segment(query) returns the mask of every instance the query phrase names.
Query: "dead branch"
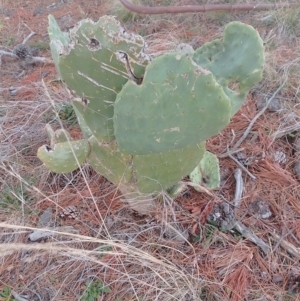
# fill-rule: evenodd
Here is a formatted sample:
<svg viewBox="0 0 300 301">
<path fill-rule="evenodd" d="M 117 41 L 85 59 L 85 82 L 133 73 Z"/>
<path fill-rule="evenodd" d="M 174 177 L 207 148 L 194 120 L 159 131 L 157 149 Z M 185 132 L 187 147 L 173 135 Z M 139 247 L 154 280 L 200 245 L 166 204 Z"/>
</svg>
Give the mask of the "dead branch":
<svg viewBox="0 0 300 301">
<path fill-rule="evenodd" d="M 247 173 L 254 181 L 256 178 L 253 174 L 249 172 L 247 168 L 244 168 L 246 167 L 242 165 L 236 158 L 231 155 L 229 151 L 227 151 L 228 155 L 228 157 L 232 159 L 245 173 Z"/>
<path fill-rule="evenodd" d="M 174 6 L 166 6 L 152 7 L 136 5 L 126 0 L 119 0 L 123 6 L 124 6 L 129 10 L 136 13 L 141 14 L 162 14 L 166 13 L 170 14 L 185 13 L 208 12 L 209 11 L 238 11 L 261 10 L 267 10 L 283 8 L 290 7 L 288 8 L 295 7 L 300 7 L 300 3 L 282 3 L 274 4 L 276 3 L 270 4 L 249 4 L 219 5 L 196 5 Z"/>
<path fill-rule="evenodd" d="M 230 157 L 228 156 L 231 155 L 232 155 L 236 153 L 240 152 L 244 150 L 244 148 L 237 148 L 239 149 L 232 150 L 228 150 L 227 152 L 217 156 L 220 158 Z"/>
<path fill-rule="evenodd" d="M 54 64 L 53 60 L 47 58 L 35 56 L 32 57 L 25 63 L 30 64 L 39 63 Z M 5 56 L 9 56 L 15 59 L 20 59 L 15 53 L 6 51 L 0 50 L 0 57 Z"/>
<path fill-rule="evenodd" d="M 9 56 L 13 58 L 18 58 L 18 56 L 12 52 L 4 51 L 5 50 L 0 50 L 0 56 Z"/>
<path fill-rule="evenodd" d="M 238 221 L 235 222 L 234 227 L 238 232 L 240 232 L 243 237 L 251 241 L 261 248 L 265 255 L 269 255 L 270 251 L 270 247 L 261 239 L 253 232 L 242 223 Z"/>
<path fill-rule="evenodd" d="M 291 255 L 297 257 L 299 257 L 300 255 L 300 249 L 294 246 L 294 245 L 283 239 L 278 235 L 275 233 L 271 233 L 271 234 L 273 237 L 281 246 L 283 248 Z"/>
<path fill-rule="evenodd" d="M 243 186 L 242 172 L 240 168 L 236 168 L 234 172 L 234 176 L 236 181 L 236 188 L 233 202 L 236 209 L 237 208 L 240 206 L 242 196 L 243 188 L 244 184 Z"/>
<path fill-rule="evenodd" d="M 275 97 L 281 90 L 283 88 L 287 81 L 287 76 L 280 86 L 273 94 L 268 100 L 262 110 L 254 117 L 250 123 L 242 136 L 236 143 L 233 147 L 232 150 L 234 150 L 238 148 L 246 138 L 248 135 L 253 126 L 259 117 L 266 111 L 268 107 L 271 102 Z"/>
</svg>

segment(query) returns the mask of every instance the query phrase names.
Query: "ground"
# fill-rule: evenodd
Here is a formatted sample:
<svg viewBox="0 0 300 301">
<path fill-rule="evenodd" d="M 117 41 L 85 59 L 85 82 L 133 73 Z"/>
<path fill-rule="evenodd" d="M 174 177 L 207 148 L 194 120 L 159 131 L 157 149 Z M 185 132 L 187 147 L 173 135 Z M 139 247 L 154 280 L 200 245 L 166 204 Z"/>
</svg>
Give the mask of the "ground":
<svg viewBox="0 0 300 301">
<path fill-rule="evenodd" d="M 129 13 L 116 1 L 101 0 L 27 1 L 0 0 L 0 51 L 10 52 L 30 34 L 36 32 L 26 44 L 39 49 L 38 56 L 50 60 L 25 67 L 20 60 L 5 55 L 1 57 L 0 80 L 0 259 L 0 300 L 241 300 L 300 300 L 300 220 L 299 177 L 296 169 L 299 158 L 298 132 L 299 128 L 300 36 L 300 9 L 281 9 L 264 11 L 230 12 L 148 16 Z M 220 188 L 207 192 L 197 192 L 191 187 L 175 200 L 165 197 L 157 206 L 157 212 L 151 215 L 141 215 L 131 210 L 114 185 L 85 165 L 82 170 L 63 175 L 50 173 L 36 157 L 37 148 L 49 142 L 44 128 L 48 122 L 55 128 L 66 127 L 74 138 L 80 137 L 81 133 L 69 104 L 70 97 L 60 80 L 51 59 L 47 26 L 48 14 L 53 14 L 63 30 L 67 31 L 83 18 L 97 19 L 104 14 L 115 15 L 128 31 L 142 35 L 148 43 L 147 52 L 154 56 L 173 50 L 180 42 L 188 43 L 195 48 L 210 40 L 221 37 L 227 23 L 237 20 L 251 25 L 258 30 L 265 44 L 266 62 L 262 81 L 251 90 L 242 109 L 233 117 L 229 126 L 207 142 L 207 149 L 219 157 L 222 179 Z M 236 188 L 236 169 L 241 167 L 243 187 L 241 203 L 234 211 L 235 218 L 260 240 L 256 241 L 235 230 L 226 230 L 206 221 L 233 200 Z M 225 1 L 140 0 L 134 2 L 146 5 L 170 5 L 220 3 Z M 243 150 L 229 156 L 222 155 L 240 139 L 253 120 L 253 125 L 240 146 Z M 52 227 L 56 232 L 36 241 L 32 238 L 35 228 Z M 267 255 L 261 246 L 262 241 L 270 251 Z M 271 98 L 271 105 L 263 112 L 265 104 Z M 259 119 L 253 119 L 261 112 Z"/>
</svg>

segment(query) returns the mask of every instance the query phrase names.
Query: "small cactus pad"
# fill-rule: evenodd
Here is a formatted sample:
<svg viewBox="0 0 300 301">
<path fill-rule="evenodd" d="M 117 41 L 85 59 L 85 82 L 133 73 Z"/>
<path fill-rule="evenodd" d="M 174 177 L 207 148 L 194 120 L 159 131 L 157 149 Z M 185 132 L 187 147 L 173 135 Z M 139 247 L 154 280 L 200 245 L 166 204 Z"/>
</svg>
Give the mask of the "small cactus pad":
<svg viewBox="0 0 300 301">
<path fill-rule="evenodd" d="M 148 63 L 149 59 L 143 52 L 144 44 L 143 38 L 138 35 L 128 34 L 112 16 L 102 16 L 97 23 L 87 19 L 80 21 L 69 33 L 69 42 L 67 46 L 60 42 L 64 34 L 58 31 L 58 27 L 53 17 L 50 17 L 49 32 L 53 48 L 51 48 L 53 57 L 61 77 L 65 82 L 70 90 L 82 99 L 82 103 L 75 105 L 80 112 L 93 133 L 97 139 L 109 141 L 113 140 L 113 106 L 116 96 L 128 79 L 138 80 L 143 77 L 145 67 Z M 97 120 L 97 126 L 95 126 L 95 120 Z M 57 52 L 59 56 L 57 59 Z"/>
<path fill-rule="evenodd" d="M 219 187 L 220 183 L 220 179 L 219 162 L 217 157 L 213 154 L 207 151 L 206 150 L 203 157 L 197 167 L 190 173 L 189 177 L 192 182 L 205 187 L 209 189 L 215 189 Z M 198 187 L 193 187 L 198 191 L 202 191 L 203 190 L 196 188 Z"/>
<path fill-rule="evenodd" d="M 132 175 L 132 168 L 131 163 L 132 159 L 131 156 L 126 156 L 121 153 L 116 146 L 115 142 L 107 143 L 102 143 L 97 140 L 93 135 L 89 140 L 91 147 L 91 152 L 89 156 L 88 160 L 93 169 L 102 175 L 107 179 L 117 185 L 121 183 L 126 184 L 130 183 Z"/>
<path fill-rule="evenodd" d="M 50 46 L 52 57 L 56 66 L 57 66 L 59 61 L 59 57 L 62 52 L 63 48 L 64 47 L 68 46 L 70 40 L 69 37 L 68 33 L 62 32 L 59 27 L 55 19 L 52 15 L 49 15 L 48 18 L 49 24 L 48 28 L 48 32 L 50 39 Z"/>
<path fill-rule="evenodd" d="M 73 140 L 69 133 L 64 129 L 59 129 L 55 131 L 54 131 L 49 123 L 47 123 L 45 128 L 49 139 L 50 141 L 50 147 L 53 148 L 55 144 L 62 142 L 71 141 Z"/>
<path fill-rule="evenodd" d="M 238 111 L 245 99 L 246 95 L 249 91 L 262 77 L 264 61 L 264 49 L 263 42 L 258 33 L 253 27 L 239 22 L 231 22 L 225 28 L 223 40 L 219 39 L 205 44 L 196 50 L 193 56 L 193 60 L 202 67 L 211 71 L 214 75 L 216 79 L 223 87 L 225 92 L 232 101 L 232 116 Z"/>
<path fill-rule="evenodd" d="M 39 148 L 37 154 L 38 158 L 42 161 L 47 168 L 56 173 L 66 173 L 71 172 L 77 169 L 80 165 L 84 163 L 90 151 L 90 147 L 87 141 L 83 140 L 77 141 L 70 141 L 58 143 L 51 147 L 44 145 Z"/>
<path fill-rule="evenodd" d="M 133 156 L 133 162 L 136 184 L 140 192 L 146 193 L 159 192 L 173 186 L 184 177 L 189 174 L 202 158 L 205 151 L 205 143 L 203 142 L 193 146 L 189 146 L 183 149 L 170 151 L 162 153 L 140 156 Z"/>
<path fill-rule="evenodd" d="M 190 145 L 196 145 L 199 141 L 203 141 L 218 133 L 229 123 L 231 110 L 230 101 L 224 92 L 222 87 L 218 84 L 211 73 L 194 63 L 190 57 L 183 53 L 171 53 L 156 58 L 147 67 L 143 81 L 141 85 L 129 81 L 118 95 L 115 104 L 114 122 L 116 139 L 119 147 L 122 152 L 135 155 L 144 155 L 182 149 Z"/>
</svg>

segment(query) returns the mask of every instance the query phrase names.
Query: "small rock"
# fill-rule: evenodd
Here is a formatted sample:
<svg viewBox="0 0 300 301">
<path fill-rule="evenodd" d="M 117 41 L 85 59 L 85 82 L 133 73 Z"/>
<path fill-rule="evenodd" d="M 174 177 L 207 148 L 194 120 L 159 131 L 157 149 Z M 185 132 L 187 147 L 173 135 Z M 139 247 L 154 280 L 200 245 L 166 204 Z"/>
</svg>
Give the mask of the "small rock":
<svg viewBox="0 0 300 301">
<path fill-rule="evenodd" d="M 61 239 L 65 239 L 69 237 L 63 234 L 59 234 L 53 231 L 56 231 L 66 233 L 77 234 L 80 232 L 71 226 L 62 226 L 60 227 L 56 227 L 50 228 L 48 229 L 52 231 L 43 230 L 36 230 L 32 232 L 29 236 L 30 241 L 34 242 L 37 241 L 53 236 L 54 238 L 58 240 Z"/>
<path fill-rule="evenodd" d="M 53 232 L 44 230 L 45 231 L 36 230 L 32 232 L 29 236 L 29 240 L 33 242 L 50 237 L 53 235 Z"/>
<path fill-rule="evenodd" d="M 268 202 L 264 201 L 265 200 L 258 199 L 249 204 L 249 211 L 257 217 L 261 219 L 266 219 L 272 216 L 272 212 L 270 210 Z"/>
<path fill-rule="evenodd" d="M 47 227 L 54 226 L 54 222 L 52 220 L 52 209 L 53 208 L 49 207 L 40 215 L 39 220 L 39 224 L 38 222 L 39 227 Z"/>
</svg>

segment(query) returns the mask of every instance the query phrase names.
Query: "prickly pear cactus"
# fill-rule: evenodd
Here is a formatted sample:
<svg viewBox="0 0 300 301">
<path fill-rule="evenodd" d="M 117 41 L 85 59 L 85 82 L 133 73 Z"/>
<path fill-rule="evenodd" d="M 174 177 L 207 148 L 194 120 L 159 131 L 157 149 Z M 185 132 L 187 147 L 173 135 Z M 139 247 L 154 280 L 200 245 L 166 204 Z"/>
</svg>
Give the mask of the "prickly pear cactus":
<svg viewBox="0 0 300 301">
<path fill-rule="evenodd" d="M 231 22 L 226 26 L 223 39 L 219 39 L 205 44 L 201 47 L 197 49 L 193 55 L 193 60 L 204 68 L 210 70 L 216 79 L 222 86 L 225 92 L 231 101 L 231 117 L 239 110 L 243 103 L 248 92 L 262 77 L 264 62 L 264 49 L 263 42 L 258 33 L 253 27 L 239 22 Z"/>
<path fill-rule="evenodd" d="M 196 184 L 203 186 L 209 189 L 215 189 L 219 187 L 220 183 L 220 177 L 219 162 L 217 157 L 213 154 L 207 151 L 206 150 L 203 157 L 200 162 L 196 167 L 190 174 L 189 176 L 191 181 Z M 200 192 L 202 190 L 198 188 L 197 187 L 197 186 L 193 187 Z"/>
<path fill-rule="evenodd" d="M 70 32 L 68 36 L 60 30 L 53 16 L 49 15 L 49 34 L 51 41 L 51 52 L 61 77 L 72 92 L 81 98 L 81 101 L 74 102 L 74 105 L 81 114 L 96 138 L 103 140 L 110 141 L 114 139 L 113 116 L 113 105 L 117 95 L 128 80 L 140 81 L 144 73 L 145 67 L 148 63 L 150 59 L 143 51 L 144 47 L 144 40 L 140 36 L 126 33 L 119 23 L 115 18 L 108 16 L 100 18 L 98 22 L 94 22 L 88 19 L 80 21 Z"/>
<path fill-rule="evenodd" d="M 54 132 L 49 123 L 46 128 L 49 137 L 51 142 L 50 146 L 45 145 L 39 148 L 37 155 L 39 159 L 43 162 L 45 166 L 54 172 L 59 173 L 66 173 L 71 172 L 77 169 L 84 163 L 88 156 L 90 151 L 90 147 L 89 143 L 85 140 L 73 141 L 70 135 L 64 130 L 60 129 Z"/>
<path fill-rule="evenodd" d="M 174 149 L 181 149 L 189 145 L 196 145 L 199 141 L 203 141 L 217 134 L 229 123 L 231 110 L 230 100 L 226 95 L 211 73 L 193 62 L 190 57 L 182 53 L 172 53 L 155 58 L 151 64 L 147 67 L 142 84 L 137 85 L 129 80 L 118 95 L 115 103 L 114 120 L 115 135 L 120 149 L 126 153 L 141 155 L 163 152 Z"/>
<path fill-rule="evenodd" d="M 75 142 L 64 130 L 54 132 L 48 125 L 47 129 L 51 146 L 41 146 L 38 151 L 38 156 L 44 163 L 46 167 L 58 173 L 65 173 L 76 169 L 86 161 L 98 172 L 117 185 L 127 199 L 132 198 L 143 203 L 143 208 L 153 200 L 148 196 L 168 189 L 171 193 L 176 194 L 183 190 L 182 182 L 176 185 L 183 177 L 190 174 L 191 180 L 201 184 L 204 176 L 210 176 L 209 188 L 214 188 L 218 182 L 218 162 L 215 156 L 205 151 L 205 140 L 217 134 L 230 122 L 230 118 L 239 108 L 244 100 L 249 89 L 261 78 L 264 59 L 263 44 L 257 32 L 250 26 L 235 21 L 226 27 L 224 38 L 204 45 L 194 51 L 190 46 L 180 45 L 174 52 L 152 59 L 143 53 L 145 42 L 140 36 L 127 33 L 113 17 L 103 15 L 97 23 L 90 20 L 82 20 L 68 33 L 61 32 L 54 18 L 49 16 L 49 32 L 52 56 L 61 77 L 73 95 L 73 104 L 84 139 Z"/>
</svg>

